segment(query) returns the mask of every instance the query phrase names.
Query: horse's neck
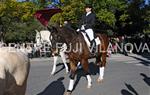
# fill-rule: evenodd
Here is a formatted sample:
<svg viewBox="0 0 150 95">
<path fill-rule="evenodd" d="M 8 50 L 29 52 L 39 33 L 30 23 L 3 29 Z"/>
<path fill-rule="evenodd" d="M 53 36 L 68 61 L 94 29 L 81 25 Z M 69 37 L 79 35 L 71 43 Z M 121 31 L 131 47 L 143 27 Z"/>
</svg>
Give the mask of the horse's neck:
<svg viewBox="0 0 150 95">
<path fill-rule="evenodd" d="M 61 29 L 60 32 L 61 30 L 60 34 L 66 41 L 67 43 L 71 43 L 71 41 L 75 39 L 75 37 L 76 39 L 78 35 L 77 34 L 75 31 L 68 29 L 64 27 L 64 28 Z"/>
<path fill-rule="evenodd" d="M 83 36 L 81 32 L 77 33 L 76 31 L 66 31 L 63 33 L 64 37 L 63 37 L 67 43 L 67 44 L 71 44 L 69 43 L 73 44 L 80 43 L 85 44 L 86 43 Z"/>
</svg>

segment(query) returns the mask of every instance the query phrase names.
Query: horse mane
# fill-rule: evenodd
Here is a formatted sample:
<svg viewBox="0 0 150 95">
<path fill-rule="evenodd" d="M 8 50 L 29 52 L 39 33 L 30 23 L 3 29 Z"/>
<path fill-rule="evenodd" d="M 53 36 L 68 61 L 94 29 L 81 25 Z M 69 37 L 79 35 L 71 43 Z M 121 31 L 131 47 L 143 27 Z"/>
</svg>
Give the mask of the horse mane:
<svg viewBox="0 0 150 95">
<path fill-rule="evenodd" d="M 66 39 L 66 40 L 68 43 L 73 42 L 71 41 L 77 39 L 78 35 L 78 32 L 77 34 L 76 30 L 65 27 L 56 27 L 56 26 L 52 28 L 56 29 L 54 30 L 57 31 L 59 35 Z"/>
<path fill-rule="evenodd" d="M 69 50 L 71 47 L 71 51 L 74 50 L 79 50 L 78 53 L 81 52 L 79 53 L 83 52 L 85 49 L 87 52 L 88 48 L 86 45 L 86 43 L 83 36 L 81 32 L 77 33 L 75 30 L 69 29 L 65 27 L 52 27 L 55 29 L 52 31 L 56 31 L 53 33 L 57 33 L 55 34 L 61 38 L 61 40 L 60 38 L 58 42 L 65 43 L 66 43 Z M 79 47 L 76 46 L 79 45 Z M 82 46 L 83 48 L 81 48 Z M 82 49 L 82 51 L 80 50 Z M 87 53 L 89 53 L 88 51 Z"/>
</svg>

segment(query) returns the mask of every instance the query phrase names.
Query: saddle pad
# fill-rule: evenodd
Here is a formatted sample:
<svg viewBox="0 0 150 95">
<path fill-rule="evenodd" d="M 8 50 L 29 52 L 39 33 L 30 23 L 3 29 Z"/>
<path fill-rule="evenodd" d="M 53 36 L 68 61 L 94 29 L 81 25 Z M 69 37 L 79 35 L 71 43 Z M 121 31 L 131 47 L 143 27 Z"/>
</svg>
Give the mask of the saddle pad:
<svg viewBox="0 0 150 95">
<path fill-rule="evenodd" d="M 91 45 L 89 40 L 86 35 L 86 33 L 82 32 L 81 32 L 84 37 L 84 39 L 88 47 L 90 47 L 90 45 Z M 96 44 L 97 45 L 101 44 L 101 42 L 99 38 L 100 37 L 97 37 L 93 40 L 95 40 Z"/>
<path fill-rule="evenodd" d="M 97 45 L 101 44 L 101 42 L 99 38 L 100 37 L 97 37 L 93 40 L 95 40 L 96 44 Z"/>
</svg>

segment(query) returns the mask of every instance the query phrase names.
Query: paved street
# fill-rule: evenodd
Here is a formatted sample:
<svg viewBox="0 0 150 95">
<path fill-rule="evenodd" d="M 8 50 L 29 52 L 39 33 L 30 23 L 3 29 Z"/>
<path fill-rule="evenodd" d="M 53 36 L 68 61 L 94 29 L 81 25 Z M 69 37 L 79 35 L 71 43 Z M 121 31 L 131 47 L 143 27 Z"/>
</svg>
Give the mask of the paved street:
<svg viewBox="0 0 150 95">
<path fill-rule="evenodd" d="M 113 55 L 109 58 L 108 59 L 107 66 L 105 70 L 105 74 L 103 83 L 99 84 L 98 84 L 96 80 L 98 77 L 98 71 L 94 64 L 92 63 L 96 59 L 91 59 L 89 65 L 90 63 L 90 71 L 92 75 L 92 84 L 93 84 L 91 89 L 86 89 L 87 83 L 86 79 L 81 69 L 80 71 L 79 69 L 76 81 L 77 79 L 75 89 L 72 94 L 73 95 L 150 95 L 150 54 L 142 56 L 138 55 L 131 54 L 128 56 L 126 56 L 119 54 L 116 55 Z M 47 59 L 42 58 L 38 58 L 36 59 L 32 59 L 31 62 L 31 68 L 28 80 L 27 90 L 26 95 L 63 95 L 66 90 L 67 90 L 69 82 L 69 75 L 65 74 L 65 70 L 61 60 L 58 61 L 57 70 L 56 74 L 53 76 L 50 75 L 52 68 L 53 59 L 51 58 L 45 58 Z"/>
</svg>

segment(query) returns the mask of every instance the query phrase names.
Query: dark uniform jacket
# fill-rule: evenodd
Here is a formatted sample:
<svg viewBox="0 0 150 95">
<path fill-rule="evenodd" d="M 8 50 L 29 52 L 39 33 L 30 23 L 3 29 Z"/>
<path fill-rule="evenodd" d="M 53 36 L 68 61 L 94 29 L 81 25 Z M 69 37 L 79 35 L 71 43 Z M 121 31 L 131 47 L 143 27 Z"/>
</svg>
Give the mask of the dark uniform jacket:
<svg viewBox="0 0 150 95">
<path fill-rule="evenodd" d="M 88 29 L 93 29 L 94 25 L 95 25 L 96 15 L 94 13 L 90 13 L 90 14 L 86 16 L 86 12 L 84 15 L 83 14 L 79 25 L 79 29 L 81 29 L 81 26 L 84 25 L 85 25 L 85 30 Z"/>
</svg>

